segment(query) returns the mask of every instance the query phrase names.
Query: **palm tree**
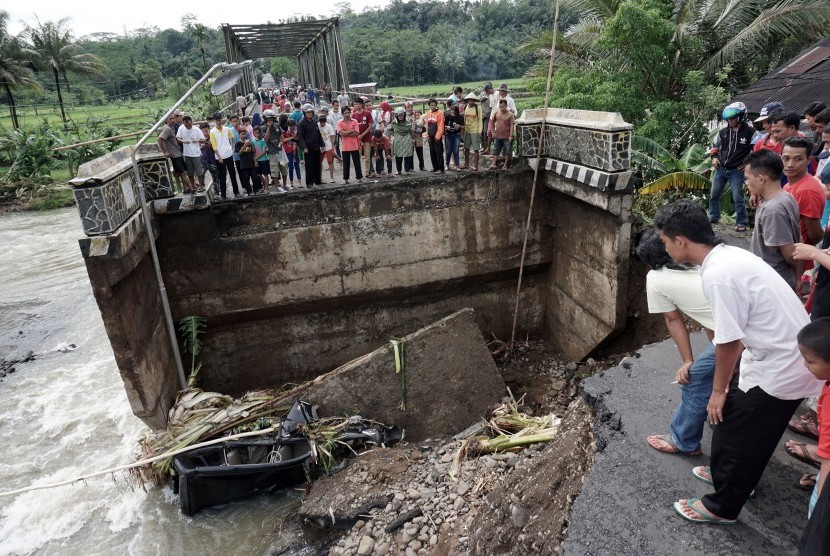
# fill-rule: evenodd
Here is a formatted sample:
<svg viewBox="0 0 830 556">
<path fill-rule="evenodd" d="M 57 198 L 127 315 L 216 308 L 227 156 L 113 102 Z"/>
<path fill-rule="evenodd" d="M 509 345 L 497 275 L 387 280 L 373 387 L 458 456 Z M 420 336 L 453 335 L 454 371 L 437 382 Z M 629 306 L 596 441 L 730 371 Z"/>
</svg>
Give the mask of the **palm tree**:
<svg viewBox="0 0 830 556">
<path fill-rule="evenodd" d="M 40 89 L 40 84 L 36 81 L 33 69 L 38 54 L 30 49 L 26 48 L 18 38 L 8 33 L 7 24 L 9 16 L 8 12 L 0 10 L 0 81 L 8 99 L 13 128 L 18 130 L 19 126 L 17 111 L 12 89 L 19 87 L 34 89 Z"/>
<path fill-rule="evenodd" d="M 830 23 L 830 3 L 825 0 L 674 0 L 671 18 L 675 30 L 670 42 L 673 53 L 670 63 L 673 70 L 678 68 L 702 70 L 713 76 L 725 66 L 757 53 L 769 51 L 770 47 L 781 44 L 785 39 L 797 39 L 800 44 L 808 44 L 825 36 Z M 626 0 L 563 0 L 563 9 L 571 9 L 580 19 L 557 37 L 557 62 L 575 65 L 591 65 L 609 55 L 596 48 L 606 23 L 615 16 Z M 548 30 L 521 47 L 525 51 L 548 57 L 552 36 Z M 625 52 L 617 54 L 624 60 Z"/>
<path fill-rule="evenodd" d="M 205 53 L 204 44 L 209 37 L 208 30 L 206 26 L 200 23 L 196 23 L 191 32 L 193 36 L 196 40 L 200 51 L 203 64 L 203 72 L 207 72 L 206 58 Z"/>
<path fill-rule="evenodd" d="M 37 19 L 37 27 L 27 26 L 25 33 L 31 42 L 33 48 L 40 55 L 40 65 L 45 69 L 51 69 L 54 79 L 60 107 L 62 120 L 65 126 L 67 121 L 61 87 L 61 77 L 67 90 L 70 90 L 68 78 L 69 73 L 88 76 L 101 75 L 106 69 L 102 61 L 95 55 L 82 52 L 81 47 L 72 40 L 71 31 L 67 28 L 68 18 L 63 18 L 56 22 L 49 21 L 42 23 Z"/>
</svg>

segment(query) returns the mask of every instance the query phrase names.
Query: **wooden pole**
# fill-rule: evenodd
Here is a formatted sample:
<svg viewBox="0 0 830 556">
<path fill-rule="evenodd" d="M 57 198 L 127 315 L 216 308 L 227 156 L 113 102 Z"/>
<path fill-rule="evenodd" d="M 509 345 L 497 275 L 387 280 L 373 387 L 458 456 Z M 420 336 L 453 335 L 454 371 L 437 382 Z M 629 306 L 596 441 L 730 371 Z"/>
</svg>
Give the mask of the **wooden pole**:
<svg viewBox="0 0 830 556">
<path fill-rule="evenodd" d="M 97 139 L 74 144 L 58 147 L 53 149 L 53 152 L 58 152 L 71 149 L 76 147 L 83 146 L 105 142 L 114 142 L 126 138 L 145 134 L 149 130 L 143 130 L 110 137 Z"/>
</svg>

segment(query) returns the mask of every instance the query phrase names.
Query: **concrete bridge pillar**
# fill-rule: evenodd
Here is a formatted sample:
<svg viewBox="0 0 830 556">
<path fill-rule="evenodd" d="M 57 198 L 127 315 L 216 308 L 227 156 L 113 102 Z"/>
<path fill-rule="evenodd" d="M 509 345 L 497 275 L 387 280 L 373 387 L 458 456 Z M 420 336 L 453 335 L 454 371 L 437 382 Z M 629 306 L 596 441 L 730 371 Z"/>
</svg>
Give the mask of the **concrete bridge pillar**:
<svg viewBox="0 0 830 556">
<path fill-rule="evenodd" d="M 632 125 L 625 122 L 619 113 L 563 109 L 526 110 L 517 122 L 518 153 L 535 169 L 539 164 L 542 183 L 553 193 L 550 206 L 552 213 L 552 260 L 546 287 L 545 324 L 548 338 L 571 359 L 579 361 L 625 326 L 627 318 L 632 192 L 630 186 L 630 149 Z M 539 152 L 539 135 L 545 135 Z"/>
</svg>

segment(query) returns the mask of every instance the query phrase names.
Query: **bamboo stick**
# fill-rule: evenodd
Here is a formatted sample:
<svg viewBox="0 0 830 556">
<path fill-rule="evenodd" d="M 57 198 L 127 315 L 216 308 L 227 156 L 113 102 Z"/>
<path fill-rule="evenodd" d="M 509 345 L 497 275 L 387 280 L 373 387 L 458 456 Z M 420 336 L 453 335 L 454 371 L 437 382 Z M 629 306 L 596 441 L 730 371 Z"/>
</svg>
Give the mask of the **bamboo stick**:
<svg viewBox="0 0 830 556">
<path fill-rule="evenodd" d="M 276 427 L 271 427 L 261 430 L 247 432 L 220 438 L 171 451 L 143 460 L 126 465 L 111 468 L 55 483 L 36 485 L 10 491 L 0 492 L 0 497 L 10 496 L 32 491 L 54 488 L 71 484 L 75 482 L 82 481 L 95 477 L 126 470 L 145 465 L 183 453 L 191 450 L 246 437 L 259 436 L 267 434 L 275 431 Z"/>
<path fill-rule="evenodd" d="M 58 147 L 53 149 L 53 152 L 57 152 L 70 149 L 81 146 L 89 145 L 104 142 L 109 142 L 116 141 L 137 135 L 141 135 L 147 132 L 147 130 L 140 131 L 123 134 L 111 137 L 97 139 L 69 145 Z"/>
</svg>

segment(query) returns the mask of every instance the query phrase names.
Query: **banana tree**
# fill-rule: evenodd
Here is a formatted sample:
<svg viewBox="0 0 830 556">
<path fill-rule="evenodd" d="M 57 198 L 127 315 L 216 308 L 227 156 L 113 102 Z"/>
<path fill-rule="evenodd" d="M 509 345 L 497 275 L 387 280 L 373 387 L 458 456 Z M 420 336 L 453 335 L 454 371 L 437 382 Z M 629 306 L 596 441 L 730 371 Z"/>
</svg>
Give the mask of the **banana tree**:
<svg viewBox="0 0 830 556">
<path fill-rule="evenodd" d="M 673 190 L 697 190 L 706 191 L 710 189 L 711 183 L 707 175 L 710 168 L 710 159 L 708 149 L 700 144 L 693 144 L 683 151 L 679 157 L 674 156 L 671 152 L 656 142 L 648 138 L 636 135 L 632 136 L 632 162 L 639 167 L 645 176 L 659 175 L 637 191 L 642 195 L 652 194 L 660 191 Z"/>
</svg>

